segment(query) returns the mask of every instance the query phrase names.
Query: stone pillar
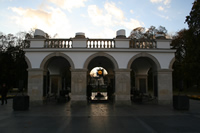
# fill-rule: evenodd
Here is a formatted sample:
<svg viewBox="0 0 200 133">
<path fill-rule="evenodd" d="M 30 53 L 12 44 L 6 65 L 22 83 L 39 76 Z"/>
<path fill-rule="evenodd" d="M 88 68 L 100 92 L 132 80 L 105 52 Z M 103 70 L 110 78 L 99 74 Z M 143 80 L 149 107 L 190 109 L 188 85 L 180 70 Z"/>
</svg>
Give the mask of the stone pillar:
<svg viewBox="0 0 200 133">
<path fill-rule="evenodd" d="M 130 71 L 132 70 L 126 69 L 119 69 L 115 71 L 115 99 L 116 103 L 119 102 L 129 102 L 130 104 L 130 91 L 131 87 L 130 87 L 131 85 L 130 80 L 131 82 L 130 77 Z"/>
<path fill-rule="evenodd" d="M 43 70 L 41 69 L 28 69 L 28 94 L 30 97 L 30 101 L 35 102 L 42 102 L 43 98 Z"/>
<path fill-rule="evenodd" d="M 85 101 L 87 100 L 86 97 L 87 80 L 87 70 L 81 69 L 75 69 L 71 70 L 71 78 L 72 76 L 71 83 L 71 101 Z"/>
<path fill-rule="evenodd" d="M 172 102 L 172 98 L 173 94 L 172 89 L 172 70 L 166 69 L 164 70 L 159 70 L 157 73 L 158 89 L 158 103 L 161 104 L 168 104 Z"/>
</svg>

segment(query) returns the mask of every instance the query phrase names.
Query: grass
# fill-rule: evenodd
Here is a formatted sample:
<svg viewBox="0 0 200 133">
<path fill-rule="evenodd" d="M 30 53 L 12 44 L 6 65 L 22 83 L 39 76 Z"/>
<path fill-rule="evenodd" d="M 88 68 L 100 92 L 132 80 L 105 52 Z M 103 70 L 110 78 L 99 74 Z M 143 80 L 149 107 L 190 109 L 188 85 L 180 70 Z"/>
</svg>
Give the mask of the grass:
<svg viewBox="0 0 200 133">
<path fill-rule="evenodd" d="M 10 99 L 14 97 L 16 95 L 7 95 L 7 99 Z M 0 98 L 1 100 L 1 95 Z"/>
<path fill-rule="evenodd" d="M 174 89 L 173 92 L 174 95 L 186 95 L 191 99 L 200 100 L 200 89 L 199 89 L 195 87 L 193 87 L 185 89 L 181 91 L 177 90 L 179 89 Z"/>
</svg>

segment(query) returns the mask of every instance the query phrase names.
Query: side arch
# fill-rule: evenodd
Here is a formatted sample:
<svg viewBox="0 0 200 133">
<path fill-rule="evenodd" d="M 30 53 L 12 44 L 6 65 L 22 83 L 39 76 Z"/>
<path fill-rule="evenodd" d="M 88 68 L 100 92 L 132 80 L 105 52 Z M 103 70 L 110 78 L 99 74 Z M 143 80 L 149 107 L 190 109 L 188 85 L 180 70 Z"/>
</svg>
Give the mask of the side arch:
<svg viewBox="0 0 200 133">
<path fill-rule="evenodd" d="M 145 52 L 144 53 L 140 53 L 132 57 L 129 61 L 127 67 L 127 69 L 131 69 L 131 64 L 132 66 L 133 61 L 140 57 L 146 57 L 152 60 L 155 64 L 157 68 L 157 70 L 160 70 L 161 68 L 159 61 L 153 56 L 152 55 Z"/>
<path fill-rule="evenodd" d="M 25 56 L 25 60 L 27 64 L 28 68 L 29 69 L 33 68 L 32 67 L 30 60 Z"/>
<path fill-rule="evenodd" d="M 84 64 L 83 68 L 86 69 L 87 69 L 89 64 L 92 60 L 93 59 L 96 57 L 103 56 L 101 57 L 106 57 L 111 60 L 114 66 L 114 69 L 117 70 L 119 68 L 118 65 L 117 61 L 113 58 L 114 57 L 106 53 L 100 52 L 101 53 L 96 53 L 88 57 Z"/>
<path fill-rule="evenodd" d="M 70 57 L 65 54 L 61 53 L 60 53 L 54 52 L 56 53 L 52 53 L 46 56 L 42 61 L 40 65 L 40 68 L 43 69 L 45 68 L 48 63 L 47 63 L 49 59 L 51 59 L 53 57 L 58 57 L 59 56 L 64 58 L 69 62 L 72 69 L 74 69 L 74 64 Z"/>
<path fill-rule="evenodd" d="M 173 65 L 175 61 L 175 57 L 170 61 L 169 68 L 170 69 L 172 70 L 173 69 Z"/>
</svg>

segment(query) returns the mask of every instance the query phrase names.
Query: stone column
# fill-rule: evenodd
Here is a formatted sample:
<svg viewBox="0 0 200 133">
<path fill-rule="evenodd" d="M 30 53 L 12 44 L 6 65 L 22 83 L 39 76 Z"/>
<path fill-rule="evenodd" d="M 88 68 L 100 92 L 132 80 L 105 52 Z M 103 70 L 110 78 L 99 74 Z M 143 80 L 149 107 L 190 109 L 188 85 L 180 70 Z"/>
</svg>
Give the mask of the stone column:
<svg viewBox="0 0 200 133">
<path fill-rule="evenodd" d="M 43 98 L 43 70 L 41 69 L 28 69 L 28 94 L 30 97 L 30 101 L 35 102 L 42 102 Z"/>
<path fill-rule="evenodd" d="M 131 86 L 130 88 L 131 85 L 130 80 L 131 82 L 130 77 L 130 71 L 132 70 L 126 69 L 117 69 L 119 70 L 115 70 L 115 99 L 116 103 L 119 102 L 130 102 L 130 90 Z"/>
<path fill-rule="evenodd" d="M 71 101 L 85 101 L 87 100 L 86 97 L 87 80 L 87 70 L 83 69 L 74 69 L 72 70 L 71 71 Z"/>
<path fill-rule="evenodd" d="M 159 70 L 157 73 L 158 89 L 158 103 L 161 104 L 168 104 L 172 102 L 172 94 L 173 96 L 172 87 L 172 70 L 166 69 L 164 70 Z"/>
</svg>

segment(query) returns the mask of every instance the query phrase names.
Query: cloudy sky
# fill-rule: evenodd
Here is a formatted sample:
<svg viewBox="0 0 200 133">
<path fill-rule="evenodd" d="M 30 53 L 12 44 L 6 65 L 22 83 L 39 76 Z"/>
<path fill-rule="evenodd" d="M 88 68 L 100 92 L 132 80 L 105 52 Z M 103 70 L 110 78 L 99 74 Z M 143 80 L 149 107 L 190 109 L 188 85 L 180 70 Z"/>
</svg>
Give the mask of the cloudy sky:
<svg viewBox="0 0 200 133">
<path fill-rule="evenodd" d="M 28 31 L 33 28 L 41 29 L 49 34 L 53 37 L 57 33 L 59 38 L 67 38 L 74 37 L 76 32 L 85 32 L 86 37 L 93 38 L 114 38 L 116 35 L 116 31 L 120 29 L 126 29 L 126 35 L 129 36 L 131 30 L 137 27 L 143 27 L 148 28 L 153 25 L 153 26 L 158 27 L 161 25 L 167 29 L 169 34 L 172 34 L 180 30 L 180 29 L 187 28 L 187 24 L 185 24 L 185 17 L 190 13 L 194 0 L 0 0 L 0 32 L 6 34 L 10 33 L 15 34 L 20 31 Z"/>
</svg>

